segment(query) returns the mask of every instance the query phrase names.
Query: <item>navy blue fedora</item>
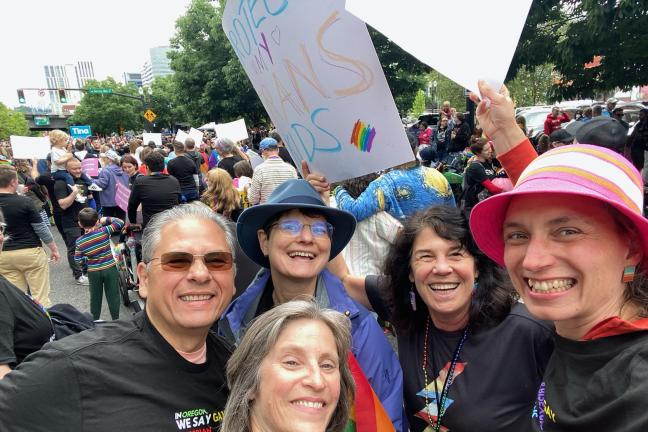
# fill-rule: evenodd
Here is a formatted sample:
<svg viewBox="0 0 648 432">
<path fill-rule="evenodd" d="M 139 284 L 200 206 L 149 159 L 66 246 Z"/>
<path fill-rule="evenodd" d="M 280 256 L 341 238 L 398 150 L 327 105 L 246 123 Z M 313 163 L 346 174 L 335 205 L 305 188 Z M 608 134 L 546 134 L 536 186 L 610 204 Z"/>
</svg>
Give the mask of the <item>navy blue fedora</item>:
<svg viewBox="0 0 648 432">
<path fill-rule="evenodd" d="M 296 179 L 286 181 L 276 188 L 265 203 L 251 207 L 242 212 L 238 219 L 237 226 L 238 241 L 242 249 L 249 258 L 261 266 L 270 268 L 268 257 L 264 255 L 260 248 L 257 231 L 264 228 L 268 222 L 279 214 L 293 209 L 308 210 L 321 214 L 334 228 L 333 236 L 331 240 L 331 250 L 329 260 L 338 255 L 350 240 L 355 230 L 356 221 L 353 215 L 349 212 L 327 206 L 322 200 L 319 194 L 306 180 Z"/>
</svg>

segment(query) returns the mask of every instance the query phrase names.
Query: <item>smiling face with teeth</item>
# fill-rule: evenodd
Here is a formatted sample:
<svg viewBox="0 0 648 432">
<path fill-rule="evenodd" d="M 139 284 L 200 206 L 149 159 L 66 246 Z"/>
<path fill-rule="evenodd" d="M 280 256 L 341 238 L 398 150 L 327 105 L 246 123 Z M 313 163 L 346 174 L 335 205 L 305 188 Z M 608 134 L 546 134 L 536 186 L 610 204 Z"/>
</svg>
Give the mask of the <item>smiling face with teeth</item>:
<svg viewBox="0 0 648 432">
<path fill-rule="evenodd" d="M 140 279 L 140 293 L 147 298 L 146 312 L 153 325 L 174 348 L 189 351 L 180 347 L 194 339 L 204 341 L 209 329 L 229 304 L 234 294 L 234 267 L 228 270 L 218 271 L 209 271 L 201 258 L 197 258 L 187 271 L 174 272 L 162 270 L 159 259 L 148 264 L 140 263 L 138 267 L 138 275 Z M 203 219 L 187 218 L 167 224 L 160 232 L 160 242 L 153 252 L 153 257 L 158 257 L 167 252 L 186 252 L 196 255 L 217 251 L 231 252 L 227 243 L 224 232 L 215 222 Z"/>
<path fill-rule="evenodd" d="M 313 236 L 310 228 L 305 226 L 298 235 L 294 237 L 287 233 L 283 232 L 275 226 L 268 234 L 263 230 L 258 230 L 258 237 L 261 250 L 269 259 L 273 282 L 275 289 L 279 287 L 306 287 L 309 294 L 313 294 L 317 277 L 329 261 L 331 249 L 331 239 L 327 236 Z M 286 219 L 295 219 L 308 226 L 316 221 L 327 221 L 323 216 L 307 215 L 296 209 L 284 213 L 279 217 L 278 221 Z"/>
<path fill-rule="evenodd" d="M 503 231 L 505 245 L 504 260 L 513 283 L 531 313 L 538 318 L 555 321 L 558 333 L 565 337 L 579 339 L 596 324 L 609 317 L 623 315 L 629 308 L 623 308 L 625 284 L 621 281 L 624 267 L 639 263 L 639 256 L 630 240 L 611 213 L 612 209 L 592 198 L 570 195 L 555 194 L 551 195 L 528 195 L 514 198 L 507 211 Z"/>
<path fill-rule="evenodd" d="M 477 274 L 476 266 L 474 258 L 457 240 L 447 240 L 441 237 L 431 228 L 427 227 L 418 234 L 413 244 L 410 262 L 410 281 L 414 283 L 418 293 L 428 309 L 432 320 L 436 327 L 448 331 L 454 331 L 463 328 L 468 322 L 470 306 L 473 293 L 473 287 Z"/>
<path fill-rule="evenodd" d="M 251 413 L 252 431 L 294 432 L 324 432 L 336 408 L 340 394 L 340 364 L 335 340 L 332 332 L 327 325 L 320 321 L 305 319 L 298 319 L 286 325 L 276 342 L 261 364 L 259 371 L 260 378 L 259 389 L 253 397 Z"/>
</svg>

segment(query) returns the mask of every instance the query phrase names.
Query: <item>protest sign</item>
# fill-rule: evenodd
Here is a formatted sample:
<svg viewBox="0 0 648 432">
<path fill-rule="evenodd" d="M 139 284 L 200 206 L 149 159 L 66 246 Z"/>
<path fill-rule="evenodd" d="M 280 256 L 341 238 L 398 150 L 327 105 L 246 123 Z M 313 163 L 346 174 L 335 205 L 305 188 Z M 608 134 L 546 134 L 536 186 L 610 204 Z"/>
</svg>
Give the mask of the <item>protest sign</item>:
<svg viewBox="0 0 648 432">
<path fill-rule="evenodd" d="M 197 147 L 199 148 L 202 142 L 203 136 L 203 132 L 199 130 L 192 127 L 189 132 L 189 137 L 193 139 L 196 146 Z"/>
<path fill-rule="evenodd" d="M 492 87 L 499 90 L 505 79 L 531 5 L 532 0 L 519 0 L 503 3 L 499 6 L 492 2 L 481 0 L 455 0 L 452 4 L 453 10 L 461 11 L 461 29 L 477 29 L 478 35 L 470 31 L 457 31 L 457 21 L 449 19 L 434 19 L 434 33 L 438 35 L 451 35 L 452 45 L 456 47 L 470 47 L 475 45 L 476 37 L 480 48 L 466 51 L 465 55 L 439 55 L 438 50 L 432 49 L 429 28 L 423 25 L 413 25 L 412 12 L 429 10 L 431 3 L 427 0 L 400 0 L 396 8 L 393 3 L 370 0 L 346 0 L 346 9 L 379 31 L 406 51 L 421 61 L 468 90 L 478 93 L 477 83 L 479 79 L 486 79 Z"/>
<path fill-rule="evenodd" d="M 99 159 L 97 158 L 90 157 L 85 159 L 81 162 L 82 173 L 83 171 L 87 176 L 92 177 L 97 177 L 99 174 Z"/>
<path fill-rule="evenodd" d="M 185 141 L 189 136 L 186 132 L 180 129 L 178 129 L 176 133 L 176 135 L 174 141 L 176 141 L 183 144 L 185 143 Z"/>
<path fill-rule="evenodd" d="M 131 191 L 127 186 L 125 186 L 118 181 L 116 185 L 115 200 L 116 204 L 124 211 L 128 211 L 128 203 Z"/>
<path fill-rule="evenodd" d="M 74 126 L 70 126 L 69 128 L 70 136 L 75 139 L 83 139 L 88 137 L 92 135 L 92 130 L 90 125 L 78 125 Z"/>
<path fill-rule="evenodd" d="M 226 137 L 231 139 L 234 141 L 241 141 L 249 138 L 246 125 L 244 119 L 240 119 L 235 121 L 221 124 L 217 124 L 215 127 L 216 137 Z"/>
<path fill-rule="evenodd" d="M 161 133 L 143 133 L 142 136 L 143 145 L 148 145 L 149 141 L 153 141 L 155 143 L 156 147 L 160 147 L 162 146 L 162 142 Z"/>
<path fill-rule="evenodd" d="M 332 182 L 359 176 L 413 160 L 413 155 L 401 121 L 365 24 L 344 9 L 344 0 L 249 2 L 241 0 L 231 0 L 226 3 L 222 21 L 225 33 L 272 120 L 295 161 L 307 160 L 312 171 L 323 173 Z"/>
<path fill-rule="evenodd" d="M 10 140 L 13 156 L 16 159 L 46 159 L 51 150 L 51 144 L 48 137 L 28 137 L 11 135 Z"/>
</svg>

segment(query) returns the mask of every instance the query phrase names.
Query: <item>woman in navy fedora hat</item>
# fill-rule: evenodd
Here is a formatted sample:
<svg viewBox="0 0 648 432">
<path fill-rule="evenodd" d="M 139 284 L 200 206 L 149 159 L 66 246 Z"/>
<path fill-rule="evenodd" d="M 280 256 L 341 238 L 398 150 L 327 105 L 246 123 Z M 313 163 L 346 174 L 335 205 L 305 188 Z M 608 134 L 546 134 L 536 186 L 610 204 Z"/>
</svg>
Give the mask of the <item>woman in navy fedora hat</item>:
<svg viewBox="0 0 648 432">
<path fill-rule="evenodd" d="M 341 252 L 352 236 L 356 225 L 355 218 L 348 212 L 329 207 L 322 201 L 318 192 L 305 180 L 288 180 L 278 187 L 264 204 L 248 208 L 240 215 L 237 225 L 238 240 L 243 251 L 254 261 L 263 267 L 249 287 L 232 303 L 219 322 L 219 333 L 236 344 L 241 340 L 251 320 L 277 305 L 293 300 L 313 299 L 321 306 L 336 310 L 348 316 L 352 325 L 352 352 L 397 431 L 406 430 L 403 420 L 402 373 L 397 357 L 385 337 L 381 328 L 365 308 L 348 296 L 341 281 L 325 268 L 328 262 Z"/>
</svg>

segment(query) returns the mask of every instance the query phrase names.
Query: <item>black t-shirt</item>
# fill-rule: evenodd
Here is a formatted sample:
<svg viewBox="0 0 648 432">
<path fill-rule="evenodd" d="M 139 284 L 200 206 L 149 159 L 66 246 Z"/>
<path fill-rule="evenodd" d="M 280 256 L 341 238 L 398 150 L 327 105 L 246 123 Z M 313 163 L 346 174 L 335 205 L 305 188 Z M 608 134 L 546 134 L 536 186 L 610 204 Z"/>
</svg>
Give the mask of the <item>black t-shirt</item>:
<svg viewBox="0 0 648 432">
<path fill-rule="evenodd" d="M 648 411 L 646 407 L 646 396 L 648 392 L 648 332 L 644 330 L 586 341 L 575 341 L 556 336 L 554 354 L 550 360 L 545 373 L 544 382 L 539 391 L 535 409 L 532 414 L 535 431 L 608 431 L 641 432 L 648 431 Z"/>
<path fill-rule="evenodd" d="M 114 321 L 52 343 L 48 344 L 0 381 L 0 430 L 18 432 L 60 432 L 77 431 L 112 432 L 116 430 L 190 432 L 219 430 L 228 393 L 225 375 L 225 365 L 231 354 L 231 345 L 210 331 L 207 338 L 207 363 L 194 364 L 187 361 L 174 350 L 150 323 L 143 312 L 131 319 Z"/>
<path fill-rule="evenodd" d="M 179 181 L 181 189 L 185 190 L 186 189 L 196 188 L 195 180 L 193 176 L 199 174 L 199 171 L 196 167 L 195 162 L 185 155 L 181 155 L 172 159 L 168 162 L 167 169 L 168 173 L 173 176 Z"/>
<path fill-rule="evenodd" d="M 455 371 L 455 377 L 447 395 L 449 403 L 441 424 L 452 432 L 527 431 L 531 428 L 531 412 L 543 374 L 553 348 L 552 326 L 531 317 L 523 304 L 515 304 L 508 316 L 494 328 L 469 332 L 460 354 Z M 411 432 L 423 432 L 429 424 L 419 417 L 425 406 L 426 393 L 431 413 L 436 416 L 434 380 L 440 375 L 440 369 L 446 371 L 464 331 L 448 332 L 437 330 L 430 321 L 427 373 L 427 393 L 422 366 L 425 328 L 417 328 L 413 333 L 397 332 L 399 359 L 403 370 L 405 407 Z M 370 283 L 379 282 L 374 278 L 367 278 L 367 291 L 378 291 L 377 286 L 369 287 Z M 437 387 L 440 393 L 443 387 L 443 380 L 439 380 Z M 439 370 L 432 370 L 433 362 Z M 390 316 L 381 316 L 382 319 L 388 320 Z M 371 296 L 372 301 L 378 300 L 376 296 Z M 375 309 L 385 311 L 383 306 Z"/>
<path fill-rule="evenodd" d="M 37 223 L 43 223 L 38 210 L 31 199 L 16 194 L 0 193 L 0 208 L 3 212 L 7 228 L 3 250 L 8 251 L 38 247 L 42 246 L 40 239 L 30 224 Z"/>
<path fill-rule="evenodd" d="M 496 177 L 496 173 L 491 163 L 477 161 L 473 161 L 468 167 L 464 175 L 464 191 L 462 197 L 465 208 L 472 208 L 480 201 L 478 196 L 485 188 L 482 184 L 483 181 L 488 180 L 492 180 Z"/>
<path fill-rule="evenodd" d="M 181 192 L 178 180 L 174 177 L 164 174 L 153 174 L 155 175 L 141 176 L 136 178 L 133 184 L 128 205 L 128 217 L 132 224 L 136 220 L 137 208 L 142 203 L 143 226 L 147 224 L 152 216 L 158 213 L 171 208 L 179 203 Z"/>
<path fill-rule="evenodd" d="M 236 177 L 234 170 L 234 165 L 238 162 L 243 160 L 243 158 L 237 155 L 232 156 L 223 158 L 218 162 L 217 167 L 225 170 L 229 173 L 232 178 Z"/>
<path fill-rule="evenodd" d="M 16 287 L 0 275 L 0 364 L 8 364 L 12 367 L 22 362 L 26 356 L 40 349 L 44 344 L 53 340 L 54 334 L 52 324 L 43 307 L 35 302 L 32 298 Z"/>
<path fill-rule="evenodd" d="M 76 198 L 71 205 L 66 209 L 61 209 L 61 220 L 64 228 L 78 228 L 78 215 L 80 210 L 87 207 L 87 201 L 89 192 L 85 183 L 81 178 L 75 178 L 74 181 L 79 191 L 77 197 L 81 196 L 86 198 L 85 202 L 81 203 Z M 71 194 L 70 186 L 63 180 L 56 180 L 54 184 L 54 194 L 56 200 L 64 199 Z"/>
</svg>

